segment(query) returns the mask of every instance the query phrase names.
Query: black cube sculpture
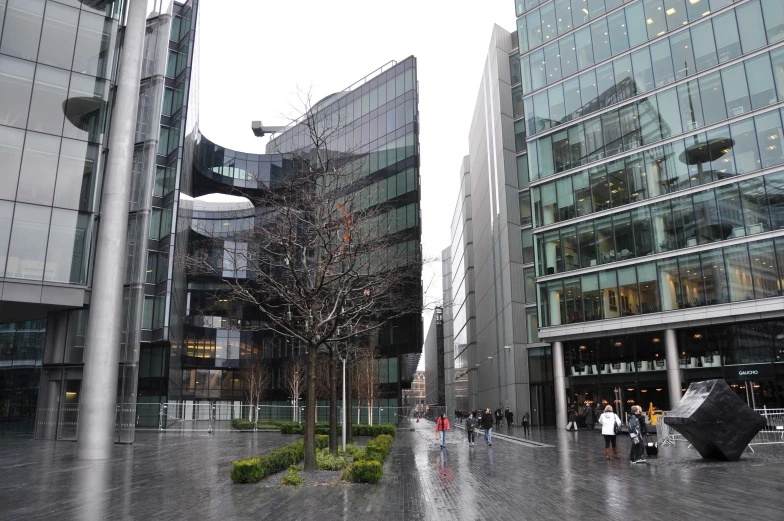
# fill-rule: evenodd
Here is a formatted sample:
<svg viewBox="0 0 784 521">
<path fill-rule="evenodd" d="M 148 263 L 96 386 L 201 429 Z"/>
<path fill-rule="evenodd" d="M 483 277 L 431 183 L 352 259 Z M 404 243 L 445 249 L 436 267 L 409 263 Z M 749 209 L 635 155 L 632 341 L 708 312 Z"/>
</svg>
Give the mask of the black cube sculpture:
<svg viewBox="0 0 784 521">
<path fill-rule="evenodd" d="M 768 422 L 740 399 L 724 380 L 718 379 L 692 383 L 677 406 L 664 418 L 664 422 L 685 437 L 700 454 L 703 458 L 738 461 L 746 447 L 752 439 Z"/>
</svg>

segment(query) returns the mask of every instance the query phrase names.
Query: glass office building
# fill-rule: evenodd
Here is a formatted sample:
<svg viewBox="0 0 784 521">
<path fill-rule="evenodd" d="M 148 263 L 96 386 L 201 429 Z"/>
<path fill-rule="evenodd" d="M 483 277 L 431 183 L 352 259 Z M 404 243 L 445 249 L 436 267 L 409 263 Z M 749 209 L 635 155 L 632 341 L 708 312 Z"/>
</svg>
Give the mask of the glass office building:
<svg viewBox="0 0 784 521">
<path fill-rule="evenodd" d="M 85 393 L 82 387 L 87 334 L 101 202 L 119 75 L 125 62 L 122 46 L 133 8 L 121 1 L 39 0 L 0 0 L 0 182 L 0 341 L 0 434 L 31 434 L 40 439 L 75 440 Z M 284 173 L 290 160 L 285 153 L 249 154 L 223 147 L 202 136 L 198 128 L 198 0 L 145 2 L 146 28 L 139 50 L 141 76 L 132 152 L 127 230 L 116 231 L 126 239 L 120 334 L 119 363 L 115 442 L 133 442 L 136 427 L 159 427 L 161 403 L 177 403 L 186 414 L 198 405 L 239 404 L 245 398 L 240 376 L 243 364 L 256 355 L 270 359 L 273 366 L 268 402 L 289 404 L 281 382 L 280 361 L 297 353 L 291 343 L 254 329 L 262 321 L 253 310 L 236 310 L 228 300 L 216 301 L 220 281 L 188 276 L 176 256 L 192 253 L 217 237 L 236 250 L 244 248 L 233 235 L 252 227 L 257 211 L 247 200 L 217 201 L 202 196 L 210 194 L 253 194 Z M 410 255 L 420 255 L 417 83 L 414 57 L 392 63 L 321 103 L 318 110 L 340 110 L 348 129 L 332 146 L 345 150 L 347 139 L 356 146 L 369 167 L 362 185 L 362 196 L 382 200 L 404 216 L 396 237 Z M 373 417 L 385 421 L 415 372 L 422 343 L 422 328 L 418 315 L 398 319 L 374 337 L 384 359 L 378 364 L 383 396 Z M 276 139 L 275 147 L 292 152 L 300 148 L 301 127 L 294 125 Z M 253 275 L 223 258 L 226 276 L 248 277 Z"/>
<path fill-rule="evenodd" d="M 566 406 L 611 403 L 622 413 L 632 404 L 668 410 L 692 381 L 724 377 L 750 406 L 784 407 L 784 361 L 778 339 L 784 299 L 784 212 L 781 202 L 784 177 L 784 134 L 782 123 L 784 92 L 784 5 L 779 0 L 516 0 L 520 81 L 512 92 L 519 163 L 527 166 L 533 234 L 525 242 L 534 261 L 528 297 L 536 300 L 540 339 L 551 343 L 558 426 L 565 424 Z M 756 370 L 754 380 L 742 375 Z"/>
</svg>

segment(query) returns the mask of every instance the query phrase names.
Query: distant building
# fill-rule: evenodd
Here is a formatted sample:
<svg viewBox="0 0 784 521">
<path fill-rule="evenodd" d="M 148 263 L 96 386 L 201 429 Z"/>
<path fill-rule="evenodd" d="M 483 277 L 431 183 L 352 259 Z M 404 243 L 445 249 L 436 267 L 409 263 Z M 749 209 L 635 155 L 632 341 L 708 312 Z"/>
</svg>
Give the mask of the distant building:
<svg viewBox="0 0 784 521">
<path fill-rule="evenodd" d="M 428 406 L 446 406 L 445 399 L 444 344 L 444 333 L 443 308 L 437 307 L 431 319 L 431 323 L 426 336 L 424 347 L 426 378 L 426 400 Z"/>
<path fill-rule="evenodd" d="M 426 375 L 425 371 L 417 371 L 411 384 L 411 389 L 403 389 L 403 406 L 409 408 L 409 410 L 419 412 L 424 412 L 426 405 L 426 396 L 425 383 Z"/>
</svg>

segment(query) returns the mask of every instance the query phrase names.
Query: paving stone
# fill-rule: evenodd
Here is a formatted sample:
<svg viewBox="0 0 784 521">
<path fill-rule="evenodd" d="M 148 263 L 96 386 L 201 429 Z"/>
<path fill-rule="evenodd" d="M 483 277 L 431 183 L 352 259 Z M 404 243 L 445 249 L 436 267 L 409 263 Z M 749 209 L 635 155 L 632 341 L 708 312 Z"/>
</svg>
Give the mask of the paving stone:
<svg viewBox="0 0 784 521">
<path fill-rule="evenodd" d="M 551 447 L 532 447 L 496 438 L 490 449 L 479 436 L 475 448 L 469 449 L 464 431 L 453 429 L 447 434 L 447 449 L 439 450 L 433 424 L 422 420 L 413 431 L 400 428 L 380 485 L 344 485 L 328 487 L 269 488 L 259 485 L 232 485 L 229 478 L 231 460 L 264 453 L 299 438 L 275 433 L 161 434 L 140 432 L 134 445 L 115 446 L 115 458 L 108 462 L 75 461 L 75 443 L 38 441 L 7 437 L 0 439 L 0 468 L 4 469 L 0 486 L 0 519 L 12 520 L 173 519 L 350 520 L 589 520 L 668 519 L 781 520 L 784 489 L 784 445 L 757 446 L 756 453 L 745 452 L 740 462 L 706 462 L 685 443 L 661 448 L 661 457 L 646 464 L 628 464 L 629 439 L 619 435 L 621 461 L 605 461 L 603 440 L 598 431 L 573 433 L 536 428 L 528 438 Z M 499 428 L 500 434 L 522 435 L 522 429 Z"/>
</svg>

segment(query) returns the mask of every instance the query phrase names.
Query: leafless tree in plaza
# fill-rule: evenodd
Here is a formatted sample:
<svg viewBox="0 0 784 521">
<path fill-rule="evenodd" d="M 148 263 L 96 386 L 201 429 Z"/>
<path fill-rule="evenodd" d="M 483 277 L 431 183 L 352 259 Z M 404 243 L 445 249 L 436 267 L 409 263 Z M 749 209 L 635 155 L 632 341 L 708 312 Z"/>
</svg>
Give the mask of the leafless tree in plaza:
<svg viewBox="0 0 784 521">
<path fill-rule="evenodd" d="M 245 231 L 235 231 L 230 242 L 217 236 L 206 238 L 203 246 L 197 245 L 187 259 L 189 274 L 221 279 L 221 295 L 239 307 L 253 307 L 262 318 L 260 327 L 291 339 L 307 348 L 305 436 L 305 471 L 316 470 L 315 449 L 315 425 L 317 352 L 320 345 L 332 350 L 358 336 L 367 336 L 398 317 L 422 313 L 421 280 L 422 261 L 417 234 L 411 230 L 419 224 L 414 205 L 403 206 L 387 199 L 380 189 L 382 179 L 371 175 L 370 157 L 341 133 L 342 113 L 336 109 L 314 107 L 306 96 L 304 115 L 298 123 L 299 132 L 292 136 L 299 144 L 285 145 L 284 168 L 273 174 L 263 189 L 238 192 L 254 203 L 255 215 Z M 336 415 L 330 414 L 330 435 L 336 440 Z"/>
<path fill-rule="evenodd" d="M 251 421 L 258 421 L 258 411 L 261 401 L 268 386 L 270 375 L 270 369 L 266 362 L 260 357 L 253 357 L 247 360 L 247 364 L 241 370 L 241 379 L 246 398 L 251 406 L 249 417 Z"/>
<path fill-rule="evenodd" d="M 306 366 L 302 358 L 297 356 L 286 360 L 282 366 L 283 385 L 289 396 L 292 401 L 293 407 L 292 421 L 299 421 L 299 401 L 305 389 Z"/>
</svg>

